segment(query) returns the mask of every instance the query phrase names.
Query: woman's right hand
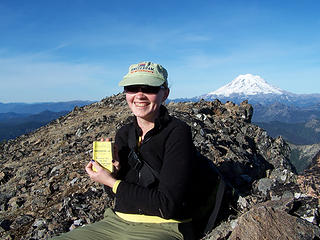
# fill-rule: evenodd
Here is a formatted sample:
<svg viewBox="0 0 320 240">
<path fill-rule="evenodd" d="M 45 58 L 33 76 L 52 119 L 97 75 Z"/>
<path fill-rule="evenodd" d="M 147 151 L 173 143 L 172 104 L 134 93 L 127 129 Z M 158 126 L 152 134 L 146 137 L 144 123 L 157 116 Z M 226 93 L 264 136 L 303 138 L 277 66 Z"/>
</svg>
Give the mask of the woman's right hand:
<svg viewBox="0 0 320 240">
<path fill-rule="evenodd" d="M 91 179 L 96 182 L 103 184 L 112 188 L 116 181 L 116 179 L 112 176 L 110 171 L 105 169 L 98 163 L 93 160 L 92 160 L 86 165 L 85 169 Z M 93 166 L 95 169 L 97 170 L 93 170 Z"/>
</svg>

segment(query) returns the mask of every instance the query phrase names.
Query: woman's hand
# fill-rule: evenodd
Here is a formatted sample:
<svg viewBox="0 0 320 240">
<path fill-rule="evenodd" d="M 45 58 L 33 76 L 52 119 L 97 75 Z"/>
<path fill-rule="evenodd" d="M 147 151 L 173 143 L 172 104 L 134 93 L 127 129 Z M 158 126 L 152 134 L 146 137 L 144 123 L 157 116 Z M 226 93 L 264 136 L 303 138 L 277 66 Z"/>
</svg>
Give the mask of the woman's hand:
<svg viewBox="0 0 320 240">
<path fill-rule="evenodd" d="M 111 173 L 107 170 L 101 167 L 100 164 L 92 160 L 87 165 L 85 169 L 88 174 L 93 181 L 109 186 L 111 189 L 116 181 L 116 179 L 112 177 Z M 94 168 L 98 171 L 93 171 L 92 167 L 96 167 Z"/>
</svg>

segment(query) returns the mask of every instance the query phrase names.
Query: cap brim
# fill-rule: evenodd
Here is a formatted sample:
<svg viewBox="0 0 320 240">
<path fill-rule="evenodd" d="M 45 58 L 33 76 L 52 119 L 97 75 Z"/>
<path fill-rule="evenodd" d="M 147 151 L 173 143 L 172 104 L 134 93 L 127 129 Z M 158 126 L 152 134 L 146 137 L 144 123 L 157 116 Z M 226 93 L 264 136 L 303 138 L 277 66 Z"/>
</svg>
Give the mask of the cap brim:
<svg viewBox="0 0 320 240">
<path fill-rule="evenodd" d="M 158 86 L 160 86 L 165 83 L 164 82 L 163 79 L 147 76 L 142 75 L 138 76 L 132 77 L 127 77 L 123 78 L 123 80 L 119 82 L 119 86 L 123 86 L 138 85 Z"/>
</svg>

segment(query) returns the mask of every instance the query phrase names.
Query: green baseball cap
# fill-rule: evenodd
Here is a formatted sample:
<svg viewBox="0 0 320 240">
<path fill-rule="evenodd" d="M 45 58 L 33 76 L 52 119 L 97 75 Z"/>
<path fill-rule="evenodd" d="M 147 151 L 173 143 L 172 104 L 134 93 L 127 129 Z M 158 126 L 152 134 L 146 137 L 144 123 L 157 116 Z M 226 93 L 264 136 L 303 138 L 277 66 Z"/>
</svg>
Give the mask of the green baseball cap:
<svg viewBox="0 0 320 240">
<path fill-rule="evenodd" d="M 129 71 L 119 83 L 119 86 L 139 85 L 158 86 L 164 85 L 167 86 L 167 80 L 168 74 L 166 69 L 159 64 L 154 63 L 150 62 L 142 62 L 137 64 L 133 64 L 129 67 Z"/>
</svg>

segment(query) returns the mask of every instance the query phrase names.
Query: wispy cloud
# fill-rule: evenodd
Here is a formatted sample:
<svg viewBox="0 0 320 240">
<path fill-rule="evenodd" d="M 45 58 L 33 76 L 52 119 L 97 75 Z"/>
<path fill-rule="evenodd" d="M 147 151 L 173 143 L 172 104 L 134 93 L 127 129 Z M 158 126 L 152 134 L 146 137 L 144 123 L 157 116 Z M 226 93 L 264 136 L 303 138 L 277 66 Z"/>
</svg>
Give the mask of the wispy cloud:
<svg viewBox="0 0 320 240">
<path fill-rule="evenodd" d="M 117 91 L 117 83 L 114 76 L 115 72 L 108 70 L 108 67 L 101 64 L 79 63 L 66 62 L 50 60 L 49 56 L 45 56 L 43 54 L 36 54 L 12 57 L 8 58 L 0 57 L 0 71 L 1 93 L 0 101 L 7 102 L 24 101 L 28 102 L 43 101 L 85 99 L 98 99 L 111 94 Z"/>
</svg>

